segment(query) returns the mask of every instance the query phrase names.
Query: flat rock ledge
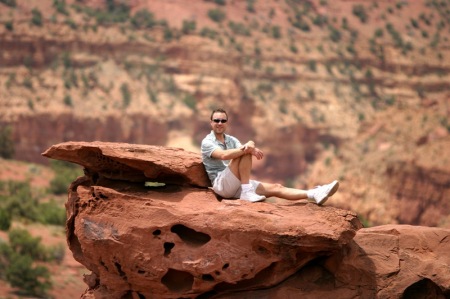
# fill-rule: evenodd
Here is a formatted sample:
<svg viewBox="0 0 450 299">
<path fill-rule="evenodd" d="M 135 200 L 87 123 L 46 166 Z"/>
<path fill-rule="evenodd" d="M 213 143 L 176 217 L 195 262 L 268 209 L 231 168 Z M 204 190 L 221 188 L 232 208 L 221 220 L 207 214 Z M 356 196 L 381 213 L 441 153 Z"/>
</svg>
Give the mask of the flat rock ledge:
<svg viewBox="0 0 450 299">
<path fill-rule="evenodd" d="M 65 142 L 53 146 L 46 150 L 42 155 L 48 158 L 66 161 L 78 164 L 84 167 L 88 174 L 95 179 L 104 178 L 137 182 L 143 182 L 152 180 L 181 185 L 190 185 L 202 187 L 206 187 L 210 186 L 210 182 L 204 169 L 200 155 L 197 153 L 186 151 L 180 148 L 120 143 L 100 142 Z"/>
<path fill-rule="evenodd" d="M 67 204 L 67 242 L 76 260 L 92 272 L 84 277 L 88 288 L 81 298 L 140 298 L 348 298 L 401 298 L 419 288 L 443 296 L 450 294 L 449 255 L 450 230 L 396 226 L 363 229 L 355 213 L 327 206 L 320 206 L 304 201 L 292 202 L 271 198 L 267 202 L 251 203 L 239 200 L 220 200 L 207 188 L 208 182 L 199 154 L 173 148 L 97 142 L 67 142 L 53 146 L 44 153 L 46 157 L 73 162 L 85 166 L 85 176 L 79 178 L 70 185 Z M 149 181 L 159 184 L 144 184 Z"/>
</svg>

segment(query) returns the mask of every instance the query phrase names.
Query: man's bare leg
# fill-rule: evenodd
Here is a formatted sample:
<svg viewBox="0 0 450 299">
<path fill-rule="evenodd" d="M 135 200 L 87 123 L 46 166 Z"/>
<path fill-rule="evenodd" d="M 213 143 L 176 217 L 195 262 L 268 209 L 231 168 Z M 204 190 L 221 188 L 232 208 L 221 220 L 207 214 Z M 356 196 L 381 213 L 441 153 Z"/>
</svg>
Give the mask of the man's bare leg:
<svg viewBox="0 0 450 299">
<path fill-rule="evenodd" d="M 319 205 L 324 204 L 330 196 L 331 196 L 338 190 L 339 186 L 339 182 L 335 180 L 335 181 L 325 185 L 319 186 L 313 189 L 305 190 L 290 188 L 285 187 L 279 184 L 262 183 L 257 187 L 256 192 L 258 194 L 266 196 L 266 197 L 273 196 L 289 200 L 312 199 Z"/>
<path fill-rule="evenodd" d="M 230 163 L 229 167 L 233 174 L 240 180 L 241 184 L 241 190 L 240 199 L 249 201 L 254 202 L 260 201 L 265 199 L 265 196 L 260 195 L 256 194 L 252 184 L 250 184 L 250 175 L 252 167 L 252 154 L 246 154 L 238 158 L 233 159 Z"/>
<path fill-rule="evenodd" d="M 241 184 L 247 184 L 249 183 L 252 166 L 252 156 L 251 154 L 247 154 L 237 158 L 233 159 L 230 163 L 229 167 L 232 172 L 241 182 Z"/>
<path fill-rule="evenodd" d="M 286 187 L 280 184 L 260 183 L 256 190 L 256 194 L 263 195 L 269 197 L 273 196 L 289 200 L 297 200 L 309 198 L 307 196 L 307 191 L 299 189 L 291 188 Z"/>
</svg>

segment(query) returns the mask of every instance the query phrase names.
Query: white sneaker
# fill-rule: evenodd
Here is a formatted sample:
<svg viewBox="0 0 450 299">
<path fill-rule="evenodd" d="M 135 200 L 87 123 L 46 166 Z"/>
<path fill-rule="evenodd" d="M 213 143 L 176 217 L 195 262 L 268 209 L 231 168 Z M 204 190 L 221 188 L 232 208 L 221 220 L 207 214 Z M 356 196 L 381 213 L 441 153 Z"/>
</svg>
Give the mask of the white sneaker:
<svg viewBox="0 0 450 299">
<path fill-rule="evenodd" d="M 331 196 L 338 190 L 339 186 L 339 182 L 336 180 L 332 182 L 332 183 L 320 186 L 317 186 L 316 188 L 308 190 L 307 192 L 308 198 L 313 199 L 315 200 L 318 205 L 321 205 L 325 203 L 328 199 Z"/>
<path fill-rule="evenodd" d="M 240 195 L 240 199 L 252 202 L 258 202 L 263 200 L 267 197 L 260 195 L 256 194 L 253 189 L 251 189 L 247 191 L 242 191 Z"/>
</svg>

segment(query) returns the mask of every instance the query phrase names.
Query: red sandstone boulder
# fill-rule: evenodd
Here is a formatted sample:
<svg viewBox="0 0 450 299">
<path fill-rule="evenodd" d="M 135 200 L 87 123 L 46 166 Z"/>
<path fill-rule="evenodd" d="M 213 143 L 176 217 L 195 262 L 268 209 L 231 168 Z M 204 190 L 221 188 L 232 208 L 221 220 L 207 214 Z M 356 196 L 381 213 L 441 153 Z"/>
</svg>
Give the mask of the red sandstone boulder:
<svg viewBox="0 0 450 299">
<path fill-rule="evenodd" d="M 94 298 L 122 298 L 128 294 L 141 298 L 193 298 L 209 292 L 223 293 L 233 290 L 246 290 L 272 287 L 289 277 L 310 261 L 320 256 L 329 255 L 339 250 L 352 239 L 360 224 L 355 214 L 347 211 L 304 203 L 279 204 L 273 203 L 250 203 L 239 200 L 228 200 L 218 201 L 211 191 L 170 185 L 161 188 L 147 189 L 142 185 L 112 181 L 103 181 L 101 185 L 91 185 L 89 179 L 80 179 L 72 185 L 67 205 L 69 216 L 67 231 L 69 245 L 76 259 L 94 273 L 88 279 Z"/>
<path fill-rule="evenodd" d="M 67 204 L 67 240 L 76 260 L 93 272 L 84 278 L 89 288 L 81 298 L 194 298 L 200 296 L 208 298 L 450 298 L 450 229 L 392 225 L 363 229 L 355 213 L 331 207 L 316 205 L 302 201 L 292 202 L 271 199 L 270 202 L 251 203 L 238 200 L 219 200 L 207 187 L 207 177 L 198 154 L 172 148 L 95 142 L 91 143 L 69 142 L 52 147 L 43 154 L 48 157 L 74 162 L 86 167 L 85 175 L 71 184 Z M 145 186 L 147 179 L 166 184 Z"/>
</svg>

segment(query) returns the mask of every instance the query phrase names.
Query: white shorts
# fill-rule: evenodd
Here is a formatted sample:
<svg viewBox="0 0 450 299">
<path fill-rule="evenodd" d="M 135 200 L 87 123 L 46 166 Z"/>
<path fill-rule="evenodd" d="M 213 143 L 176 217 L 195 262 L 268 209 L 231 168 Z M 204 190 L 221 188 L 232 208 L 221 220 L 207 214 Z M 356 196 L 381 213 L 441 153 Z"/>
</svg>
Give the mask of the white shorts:
<svg viewBox="0 0 450 299">
<path fill-rule="evenodd" d="M 240 198 L 241 188 L 241 183 L 240 181 L 227 166 L 223 171 L 219 173 L 215 180 L 212 188 L 215 193 L 225 198 Z M 260 182 L 255 180 L 250 180 L 249 183 L 253 185 L 254 191 L 259 186 Z"/>
</svg>

